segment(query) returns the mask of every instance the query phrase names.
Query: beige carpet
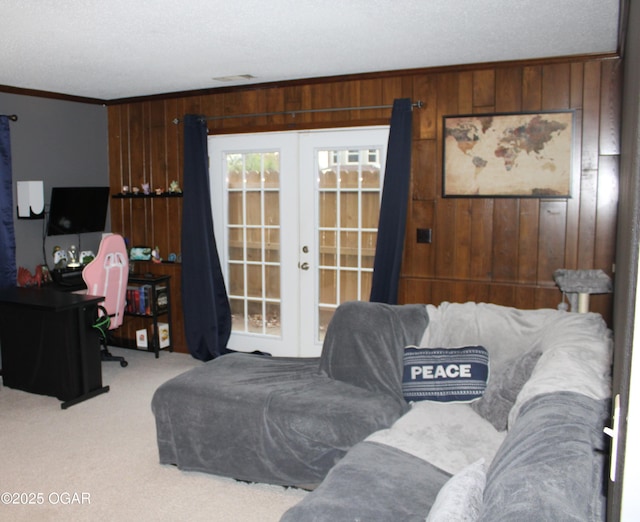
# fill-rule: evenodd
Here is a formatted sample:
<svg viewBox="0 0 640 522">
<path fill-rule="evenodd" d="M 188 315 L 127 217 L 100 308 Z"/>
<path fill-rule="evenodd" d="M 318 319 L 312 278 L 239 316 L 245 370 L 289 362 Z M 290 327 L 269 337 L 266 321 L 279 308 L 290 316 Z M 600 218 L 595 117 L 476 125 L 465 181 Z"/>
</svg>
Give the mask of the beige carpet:
<svg viewBox="0 0 640 522">
<path fill-rule="evenodd" d="M 111 387 L 109 392 L 64 410 L 57 399 L 0 386 L 0 520 L 29 521 L 277 521 L 286 510 L 304 497 L 305 491 L 266 485 L 237 483 L 233 480 L 200 473 L 185 472 L 158 463 L 154 418 L 150 408 L 152 393 L 162 382 L 200 363 L 188 355 L 162 352 L 158 360 L 150 353 L 114 348 L 112 353 L 125 355 L 130 365 L 122 369 L 118 363 L 103 363 L 103 383 Z"/>
</svg>

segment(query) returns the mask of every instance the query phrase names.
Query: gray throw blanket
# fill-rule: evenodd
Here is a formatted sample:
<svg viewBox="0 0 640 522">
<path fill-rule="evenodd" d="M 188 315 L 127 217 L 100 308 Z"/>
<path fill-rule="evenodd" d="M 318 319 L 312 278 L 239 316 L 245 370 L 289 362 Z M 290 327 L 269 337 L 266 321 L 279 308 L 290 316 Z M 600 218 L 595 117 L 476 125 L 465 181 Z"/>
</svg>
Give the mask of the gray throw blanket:
<svg viewBox="0 0 640 522">
<path fill-rule="evenodd" d="M 511 522 L 515 520 L 525 522 L 560 521 L 603 522 L 607 516 L 604 498 L 606 449 L 602 428 L 607 421 L 610 400 L 595 400 L 574 392 L 558 392 L 534 397 L 523 405 L 517 420 L 495 457 L 488 472 L 483 505 L 479 521 L 484 522 Z"/>
<path fill-rule="evenodd" d="M 558 392 L 535 397 L 524 404 L 514 427 L 508 434 L 493 461 L 487 475 L 479 522 L 570 522 L 604 522 L 606 513 L 604 492 L 605 448 L 602 431 L 609 407 L 607 400 L 595 400 L 574 392 Z M 284 514 L 280 522 L 351 522 L 424 521 L 431 509 L 439 491 L 451 475 L 427 461 L 388 445 L 367 440 L 354 446 L 330 472 L 320 486 Z"/>
<path fill-rule="evenodd" d="M 425 307 L 418 305 L 388 305 L 358 302 L 340 305 L 328 329 L 322 356 L 318 359 L 277 358 L 237 353 L 225 355 L 167 381 L 157 389 L 152 400 L 152 410 L 155 415 L 160 462 L 177 465 L 180 469 L 207 472 L 243 480 L 277 484 L 311 486 L 318 484 L 351 447 L 373 432 L 388 427 L 409 408 L 402 397 L 401 376 L 402 353 L 405 345 L 417 343 L 423 334 L 428 321 Z"/>
</svg>

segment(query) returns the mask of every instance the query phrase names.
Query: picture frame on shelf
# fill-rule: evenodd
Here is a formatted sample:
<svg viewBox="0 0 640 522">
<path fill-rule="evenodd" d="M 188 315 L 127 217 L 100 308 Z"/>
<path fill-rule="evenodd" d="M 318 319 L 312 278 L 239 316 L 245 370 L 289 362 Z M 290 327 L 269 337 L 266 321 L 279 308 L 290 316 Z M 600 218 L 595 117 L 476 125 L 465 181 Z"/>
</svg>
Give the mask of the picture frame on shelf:
<svg viewBox="0 0 640 522">
<path fill-rule="evenodd" d="M 140 330 L 136 330 L 136 347 L 139 349 L 147 350 L 149 346 L 148 341 L 148 334 L 146 329 L 138 329 Z"/>
</svg>

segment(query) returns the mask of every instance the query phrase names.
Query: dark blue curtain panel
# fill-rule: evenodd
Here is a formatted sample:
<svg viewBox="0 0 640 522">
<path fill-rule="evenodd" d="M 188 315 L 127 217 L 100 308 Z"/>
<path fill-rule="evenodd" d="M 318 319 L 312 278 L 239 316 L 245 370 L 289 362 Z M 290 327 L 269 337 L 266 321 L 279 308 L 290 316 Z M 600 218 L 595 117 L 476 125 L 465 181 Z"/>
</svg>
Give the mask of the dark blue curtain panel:
<svg viewBox="0 0 640 522">
<path fill-rule="evenodd" d="M 12 171 L 10 129 L 10 119 L 6 116 L 0 114 L 0 288 L 14 287 L 17 283 L 17 272 L 15 254 L 15 236 L 13 216 L 14 211 L 12 185 Z"/>
<path fill-rule="evenodd" d="M 393 105 L 389 137 L 382 198 L 380 212 L 370 301 L 391 304 L 397 304 L 398 287 L 402 261 L 410 180 L 412 132 L 412 103 L 409 98 L 395 100 Z"/>
<path fill-rule="evenodd" d="M 230 352 L 227 346 L 231 331 L 231 311 L 215 240 L 211 207 L 208 162 L 207 137 L 207 126 L 204 117 L 196 115 L 186 115 L 183 120 L 184 128 L 184 159 L 182 243 L 182 294 L 185 334 L 189 351 L 194 358 L 206 361 Z"/>
</svg>

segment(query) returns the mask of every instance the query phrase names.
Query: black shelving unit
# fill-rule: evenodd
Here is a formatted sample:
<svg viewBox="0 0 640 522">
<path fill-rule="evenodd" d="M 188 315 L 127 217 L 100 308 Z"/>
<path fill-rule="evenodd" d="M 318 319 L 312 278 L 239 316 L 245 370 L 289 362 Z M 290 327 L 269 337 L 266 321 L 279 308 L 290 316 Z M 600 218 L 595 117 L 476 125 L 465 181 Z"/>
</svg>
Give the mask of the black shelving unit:
<svg viewBox="0 0 640 522">
<path fill-rule="evenodd" d="M 170 275 L 138 274 L 131 274 L 128 279 L 127 301 L 125 316 L 139 317 L 150 323 L 152 327 L 152 333 L 148 338 L 149 343 L 147 350 L 155 353 L 157 359 L 161 350 L 174 351 L 171 339 L 172 331 L 171 312 Z M 116 339 L 117 345 L 126 348 L 138 349 L 136 339 Z M 159 327 L 161 317 L 165 319 L 168 326 L 167 338 Z"/>
</svg>

